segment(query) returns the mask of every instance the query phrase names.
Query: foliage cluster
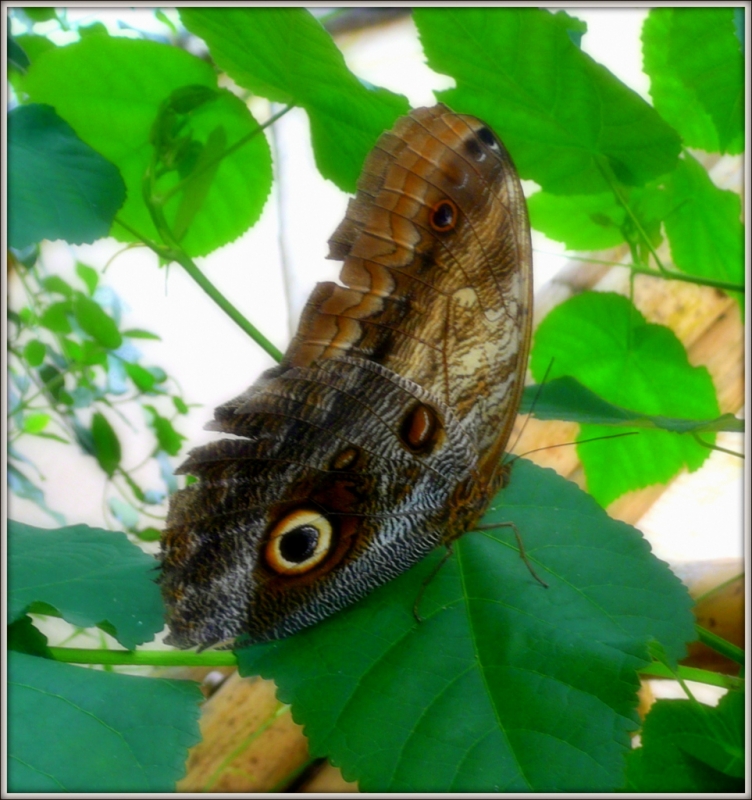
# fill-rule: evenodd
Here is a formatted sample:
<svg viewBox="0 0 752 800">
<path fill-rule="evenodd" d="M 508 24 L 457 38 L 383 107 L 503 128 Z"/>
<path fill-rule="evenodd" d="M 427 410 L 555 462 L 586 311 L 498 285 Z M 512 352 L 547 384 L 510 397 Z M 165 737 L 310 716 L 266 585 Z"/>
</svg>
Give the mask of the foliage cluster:
<svg viewBox="0 0 752 800">
<path fill-rule="evenodd" d="M 514 523 L 524 536 L 527 556 L 550 586 L 547 591 L 529 579 L 503 526 L 465 536 L 423 597 L 421 626 L 412 618 L 412 605 L 438 554 L 331 620 L 285 641 L 235 650 L 241 673 L 271 676 L 309 737 L 312 754 L 327 756 L 366 791 L 607 791 L 621 788 L 682 791 L 732 790 L 743 785 L 743 699 L 738 681 L 697 674 L 732 690 L 716 710 L 688 700 L 658 704 L 645 722 L 643 747 L 630 753 L 639 670 L 672 675 L 694 631 L 687 592 L 634 529 L 609 519 L 601 507 L 628 490 L 660 482 L 703 463 L 716 430 L 738 430 L 738 421 L 722 416 L 708 370 L 690 365 L 684 347 L 668 328 L 647 323 L 629 298 L 585 292 L 546 317 L 536 335 L 530 367 L 538 381 L 553 358 L 553 374 L 539 414 L 581 422 L 583 439 L 603 426 L 641 429 L 604 455 L 581 450 L 591 498 L 550 472 L 519 460 L 484 523 Z M 76 286 L 43 272 L 32 249 L 44 238 L 86 243 L 104 235 L 149 246 L 162 262 L 176 261 L 262 346 L 266 340 L 202 275 L 192 260 L 238 237 L 257 220 L 272 185 L 270 148 L 243 100 L 216 82 L 219 69 L 245 91 L 307 110 L 318 169 L 349 192 L 374 141 L 408 107 L 405 98 L 358 82 L 322 25 L 303 9 L 182 9 L 181 24 L 207 44 L 213 65 L 165 42 L 110 37 L 100 25 L 79 30 L 80 40 L 61 48 L 31 29 L 11 40 L 12 84 L 21 104 L 9 113 L 9 234 L 28 303 L 11 314 L 12 437 L 47 435 L 77 442 L 140 509 L 161 499 L 127 475 L 109 418 L 121 394 L 142 398 L 167 489 L 174 490 L 166 456 L 178 454 L 182 441 L 172 422 L 187 406 L 160 368 L 143 365 L 132 341 L 147 332 L 121 330 L 116 299 L 101 290 L 97 271 L 81 263 Z M 717 189 L 688 147 L 737 154 L 743 145 L 743 60 L 738 9 L 653 9 L 643 29 L 644 64 L 651 79 L 652 107 L 579 48 L 585 26 L 573 16 L 530 9 L 416 9 L 414 17 L 430 67 L 457 80 L 438 100 L 487 120 L 509 148 L 521 175 L 542 187 L 530 200 L 532 225 L 575 249 L 599 249 L 627 242 L 636 272 L 712 285 L 743 298 L 743 236 L 738 195 Z M 153 562 L 122 534 L 74 526 L 45 531 L 10 523 L 9 788 L 15 791 L 165 791 L 179 778 L 186 748 L 197 740 L 197 688 L 189 684 L 88 671 L 59 662 L 83 658 L 49 646 L 28 614 L 56 613 L 75 625 L 103 627 L 128 649 L 148 641 L 161 629 L 162 609 L 153 582 Z M 13 463 L 14 490 L 42 501 L 32 481 Z M 667 270 L 656 251 L 665 235 L 675 269 Z M 178 663 L 145 652 L 141 663 Z M 152 526 L 122 524 L 147 539 Z M 671 769 L 659 777 L 657 759 L 670 759 Z"/>
</svg>

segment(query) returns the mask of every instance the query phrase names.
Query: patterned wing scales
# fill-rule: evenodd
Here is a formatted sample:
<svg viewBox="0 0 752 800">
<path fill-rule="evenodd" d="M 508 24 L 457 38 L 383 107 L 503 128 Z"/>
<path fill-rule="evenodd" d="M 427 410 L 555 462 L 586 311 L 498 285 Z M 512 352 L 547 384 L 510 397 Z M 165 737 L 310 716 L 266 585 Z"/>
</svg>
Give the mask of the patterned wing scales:
<svg viewBox="0 0 752 800">
<path fill-rule="evenodd" d="M 218 409 L 215 429 L 243 438 L 224 439 L 192 451 L 181 470 L 201 479 L 174 497 L 163 538 L 163 590 L 170 613 L 171 642 L 182 647 L 223 640 L 245 631 L 255 642 L 286 635 L 345 606 L 408 568 L 441 542 L 452 511 L 449 500 L 456 486 L 473 479 L 474 449 L 459 420 L 424 391 L 376 363 L 353 359 L 328 360 L 312 367 L 290 369 L 248 395 L 231 415 L 225 407 Z M 264 552 L 269 532 L 278 520 L 299 509 L 311 510 L 328 521 L 335 537 L 333 552 L 319 567 L 298 576 L 278 575 L 265 561 Z M 430 403 L 440 421 L 431 449 L 417 456 L 411 449 L 410 431 L 404 431 L 404 409 Z"/>
</svg>

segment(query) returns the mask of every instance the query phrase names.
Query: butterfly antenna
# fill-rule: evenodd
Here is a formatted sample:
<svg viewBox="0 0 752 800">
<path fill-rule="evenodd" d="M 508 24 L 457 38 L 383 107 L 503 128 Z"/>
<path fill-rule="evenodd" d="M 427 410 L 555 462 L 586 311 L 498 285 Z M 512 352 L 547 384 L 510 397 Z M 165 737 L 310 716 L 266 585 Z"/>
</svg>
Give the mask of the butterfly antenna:
<svg viewBox="0 0 752 800">
<path fill-rule="evenodd" d="M 553 365 L 554 358 L 552 357 L 545 371 L 542 382 L 538 386 L 530 410 L 525 417 L 525 419 L 512 445 L 509 449 L 511 451 L 516 447 L 520 440 L 531 417 L 533 411 L 540 397 L 541 392 L 546 382 Z M 512 464 L 516 457 L 508 461 L 502 461 L 506 464 Z"/>
<path fill-rule="evenodd" d="M 561 447 L 565 447 L 604 440 L 624 437 L 638 434 L 640 431 L 629 431 L 620 433 L 601 436 L 583 440 L 581 441 L 567 442 L 556 444 L 548 445 L 533 449 L 521 454 L 513 456 L 508 463 L 510 465 L 520 458 L 524 457 L 533 453 Z"/>
</svg>

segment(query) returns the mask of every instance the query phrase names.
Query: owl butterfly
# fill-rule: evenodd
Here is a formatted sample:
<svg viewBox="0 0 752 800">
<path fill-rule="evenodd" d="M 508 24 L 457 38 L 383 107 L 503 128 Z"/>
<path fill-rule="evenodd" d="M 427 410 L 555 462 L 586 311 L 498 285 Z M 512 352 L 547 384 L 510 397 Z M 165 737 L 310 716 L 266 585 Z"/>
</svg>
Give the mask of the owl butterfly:
<svg viewBox="0 0 752 800">
<path fill-rule="evenodd" d="M 173 496 L 162 541 L 161 585 L 171 633 L 167 641 L 179 647 L 206 646 L 243 634 L 252 643 L 284 637 L 328 617 L 409 568 L 439 544 L 449 544 L 474 525 L 503 481 L 501 461 L 520 401 L 528 355 L 532 312 L 531 248 L 527 211 L 517 173 L 504 146 L 484 122 L 439 106 L 415 110 L 382 135 L 367 159 L 346 216 L 331 238 L 329 258 L 344 260 L 340 284 L 318 283 L 304 309 L 297 332 L 282 362 L 262 375 L 245 393 L 216 409 L 211 429 L 236 436 L 193 450 L 179 471 L 200 479 Z"/>
</svg>

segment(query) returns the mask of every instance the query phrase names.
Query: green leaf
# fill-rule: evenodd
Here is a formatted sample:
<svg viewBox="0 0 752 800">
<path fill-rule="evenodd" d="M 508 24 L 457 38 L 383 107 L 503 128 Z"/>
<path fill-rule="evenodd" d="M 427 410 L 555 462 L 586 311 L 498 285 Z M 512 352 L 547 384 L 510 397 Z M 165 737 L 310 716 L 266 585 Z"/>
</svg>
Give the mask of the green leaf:
<svg viewBox="0 0 752 800">
<path fill-rule="evenodd" d="M 131 338 L 148 339 L 157 340 L 161 341 L 161 337 L 151 332 L 145 330 L 139 329 L 130 329 L 122 332 L 123 336 Z"/>
<path fill-rule="evenodd" d="M 67 338 L 62 338 L 60 343 L 63 354 L 68 361 L 77 362 L 83 362 L 83 348 L 78 342 L 70 338 L 66 337 Z"/>
<path fill-rule="evenodd" d="M 135 535 L 142 541 L 151 542 L 159 541 L 162 534 L 160 530 L 152 527 L 148 527 L 141 530 L 134 531 Z"/>
<path fill-rule="evenodd" d="M 69 301 L 53 303 L 43 312 L 39 319 L 39 324 L 43 327 L 54 332 L 66 334 L 71 333 L 72 329 L 67 315 L 72 312 L 72 305 Z"/>
<path fill-rule="evenodd" d="M 207 197 L 221 162 L 218 160 L 226 148 L 226 134 L 224 128 L 217 126 L 209 135 L 205 144 L 201 148 L 192 171 L 196 175 L 187 185 L 176 213 L 173 232 L 177 241 L 181 241 L 184 237 L 204 203 Z"/>
<path fill-rule="evenodd" d="M 586 195 L 555 195 L 542 191 L 534 193 L 527 201 L 532 227 L 540 231 L 553 240 L 562 242 L 571 250 L 596 250 L 614 247 L 623 242 L 637 240 L 634 223 L 612 192 Z M 627 193 L 626 202 L 655 247 L 660 241 L 660 224 L 668 212 L 669 201 L 664 190 L 653 185 L 633 189 Z"/>
<path fill-rule="evenodd" d="M 173 792 L 176 781 L 184 775 L 188 748 L 199 741 L 199 704 L 203 698 L 197 684 L 190 681 L 155 679 L 96 671 L 13 652 L 8 659 L 8 789 L 13 792 L 47 793 L 52 792 L 87 793 Z"/>
<path fill-rule="evenodd" d="M 9 35 L 7 38 L 7 59 L 9 71 L 14 69 L 25 72 L 30 64 L 30 61 L 27 55 L 15 38 Z"/>
<path fill-rule="evenodd" d="M 96 22 L 85 26 L 80 26 L 77 30 L 81 38 L 94 35 L 103 35 L 108 36 L 109 34 L 107 27 L 101 22 Z"/>
<path fill-rule="evenodd" d="M 609 403 L 647 415 L 698 420 L 713 420 L 720 414 L 712 381 L 705 367 L 690 367 L 684 347 L 669 328 L 649 324 L 628 299 L 614 294 L 588 292 L 573 297 L 553 310 L 538 326 L 531 358 L 531 369 L 536 379 L 540 381 L 551 363 L 550 379 L 565 375 L 571 376 Z M 678 436 L 663 430 L 641 430 L 639 435 L 579 445 L 577 450 L 586 474 L 588 490 L 604 506 L 628 491 L 657 483 L 666 483 L 685 466 L 692 471 L 698 469 L 711 452 L 690 437 Z M 614 430 L 600 425 L 581 425 L 578 441 L 607 436 Z"/>
<path fill-rule="evenodd" d="M 744 145 L 744 55 L 734 28 L 734 8 L 652 8 L 644 25 L 642 34 L 644 69 L 651 79 L 650 92 L 657 110 L 682 136 L 686 145 L 712 152 L 741 153 Z"/>
<path fill-rule="evenodd" d="M 608 249 L 616 246 L 625 240 L 621 230 L 627 214 L 611 192 L 586 195 L 554 195 L 540 190 L 528 198 L 527 202 L 531 226 L 553 240 L 563 242 L 570 250 L 593 250 Z"/>
<path fill-rule="evenodd" d="M 122 337 L 114 320 L 93 300 L 78 292 L 73 302 L 73 312 L 80 327 L 104 347 L 108 349 L 117 349 L 122 343 Z"/>
<path fill-rule="evenodd" d="M 648 428 L 660 428 L 677 433 L 720 431 L 743 433 L 745 428 L 744 421 L 729 413 L 712 420 L 689 420 L 642 414 L 607 402 L 573 378 L 567 376 L 558 378 L 539 386 L 533 385 L 525 388 L 520 408 L 520 414 L 532 413 L 537 419 L 546 420 L 556 419 L 591 424 Z"/>
<path fill-rule="evenodd" d="M 276 102 L 303 106 L 309 115 L 312 141 L 317 166 L 322 175 L 345 191 L 353 192 L 363 161 L 382 131 L 391 128 L 396 118 L 409 110 L 406 99 L 385 90 L 366 86 L 347 69 L 342 54 L 318 21 L 304 8 L 191 8 L 180 8 L 181 20 L 188 30 L 204 39 L 216 64 L 239 85 Z"/>
<path fill-rule="evenodd" d="M 182 442 L 187 438 L 176 431 L 168 419 L 160 415 L 156 409 L 150 405 L 143 406 L 150 414 L 150 424 L 157 438 L 160 449 L 169 455 L 177 455 L 181 448 Z"/>
<path fill-rule="evenodd" d="M 177 396 L 173 396 L 172 400 L 177 412 L 184 415 L 188 413 L 189 410 L 187 405 L 181 397 Z"/>
<path fill-rule="evenodd" d="M 106 366 L 108 357 L 106 351 L 101 345 L 94 341 L 90 340 L 83 340 L 81 347 L 81 362 L 88 365 L 95 365 Z"/>
<path fill-rule="evenodd" d="M 51 418 L 48 414 L 40 413 L 36 413 L 34 414 L 30 414 L 24 418 L 23 429 L 26 433 L 32 434 L 36 434 L 44 430 Z"/>
<path fill-rule="evenodd" d="M 48 292 L 57 293 L 69 298 L 73 295 L 73 288 L 63 279 L 57 275 L 51 275 L 42 280 L 42 285 Z"/>
<path fill-rule="evenodd" d="M 148 391 L 152 389 L 155 383 L 155 377 L 146 369 L 135 363 L 124 362 L 124 367 L 126 372 L 138 389 L 142 391 Z"/>
<path fill-rule="evenodd" d="M 118 437 L 108 420 L 102 413 L 98 412 L 92 416 L 91 431 L 94 448 L 94 453 L 100 465 L 109 477 L 113 476 L 121 461 L 121 447 Z"/>
<path fill-rule="evenodd" d="M 522 177 L 534 180 L 551 194 L 593 194 L 609 190 L 601 169 L 601 162 L 608 163 L 622 183 L 637 186 L 672 170 L 680 150 L 679 137 L 644 100 L 576 46 L 568 34 L 566 16 L 531 8 L 446 8 L 417 8 L 413 14 L 430 68 L 455 78 L 457 87 L 438 94 L 455 111 L 475 114 L 491 125 L 509 150 Z"/>
<path fill-rule="evenodd" d="M 642 733 L 642 746 L 628 754 L 627 790 L 633 792 L 648 792 L 652 794 L 664 792 L 689 793 L 743 792 L 745 764 L 744 719 L 744 692 L 728 692 L 716 708 L 684 700 L 658 700 L 647 715 Z"/>
<path fill-rule="evenodd" d="M 156 240 L 160 239 L 142 195 L 142 178 L 152 159 L 151 129 L 162 104 L 177 88 L 201 85 L 217 91 L 217 79 L 213 67 L 179 48 L 148 41 L 113 37 L 93 36 L 39 56 L 23 80 L 23 87 L 35 101 L 51 103 L 83 140 L 118 166 L 127 187 L 127 201 L 117 216 L 142 234 Z M 180 245 L 192 256 L 204 255 L 238 237 L 259 218 L 271 185 L 271 158 L 265 135 L 258 134 L 223 160 L 204 202 Z M 221 88 L 215 101 L 204 105 L 189 114 L 184 133 L 202 145 L 216 128 L 223 128 L 230 148 L 259 128 L 243 101 Z M 183 194 L 179 189 L 163 207 L 168 224 L 173 224 Z M 182 179 L 176 171 L 160 177 L 157 189 L 162 196 Z M 133 235 L 115 223 L 111 233 L 121 241 L 137 241 Z"/>
<path fill-rule="evenodd" d="M 34 34 L 22 34 L 14 38 L 17 45 L 20 46 L 30 62 L 33 62 L 40 54 L 56 47 L 56 46 L 50 39 L 45 36 Z"/>
<path fill-rule="evenodd" d="M 97 287 L 99 280 L 99 275 L 97 271 L 91 267 L 79 262 L 76 265 L 76 273 L 80 279 L 84 282 L 90 295 L 93 295 Z"/>
<path fill-rule="evenodd" d="M 38 340 L 35 339 L 28 342 L 25 346 L 23 352 L 24 357 L 30 367 L 37 367 L 41 365 L 44 360 L 46 352 L 46 348 L 44 344 Z"/>
<path fill-rule="evenodd" d="M 8 79 L 18 97 L 23 97 L 24 93 L 21 87 L 22 76 L 28 68 L 30 62 L 34 61 L 38 54 L 56 46 L 47 37 L 31 34 L 22 34 L 15 37 L 8 37 Z"/>
<path fill-rule="evenodd" d="M 30 326 L 36 325 L 38 321 L 37 317 L 33 311 L 27 306 L 26 306 L 19 311 L 19 317 L 23 324 Z"/>
<path fill-rule="evenodd" d="M 326 756 L 365 792 L 608 792 L 623 784 L 624 756 L 630 748 L 629 732 L 636 727 L 637 669 L 648 662 L 647 641 L 657 637 L 674 657 L 680 657 L 694 633 L 688 593 L 634 528 L 608 518 L 595 502 L 569 482 L 524 460 L 515 461 L 509 486 L 497 496 L 482 524 L 515 522 L 536 571 L 550 584 L 547 590 L 534 581 L 520 559 L 512 531 L 504 528 L 466 534 L 454 544 L 454 554 L 425 588 L 420 604 L 421 624 L 414 619 L 413 606 L 442 554 L 436 553 L 352 607 L 294 637 L 237 651 L 241 673 L 274 678 L 280 701 L 292 703 L 293 718 L 305 728 L 312 757 Z"/>
<path fill-rule="evenodd" d="M 673 211 L 664 219 L 674 264 L 688 274 L 736 283 L 741 286 L 745 285 L 744 230 L 741 221 L 741 199 L 735 192 L 722 190 L 715 186 L 705 169 L 688 152 L 668 180 L 670 198 L 673 204 Z"/>
<path fill-rule="evenodd" d="M 52 7 L 43 7 L 36 6 L 32 7 L 23 7 L 23 11 L 30 20 L 35 23 L 48 21 L 57 19 L 56 10 Z"/>
<path fill-rule="evenodd" d="M 50 657 L 47 637 L 34 626 L 29 616 L 25 615 L 10 624 L 7 629 L 7 644 L 8 650 L 46 658 Z"/>
<path fill-rule="evenodd" d="M 9 521 L 8 573 L 9 577 L 8 617 L 11 622 L 20 618 L 34 602 L 44 602 L 54 607 L 66 621 L 76 626 L 91 627 L 106 622 L 115 628 L 118 641 L 129 649 L 152 639 L 163 627 L 164 614 L 159 589 L 155 581 L 156 561 L 130 542 L 123 533 L 103 530 L 80 525 L 48 530 Z"/>
<path fill-rule="evenodd" d="M 64 389 L 64 376 L 58 369 L 51 365 L 47 364 L 38 369 L 39 376 L 43 384 L 54 400 L 60 400 Z"/>
<path fill-rule="evenodd" d="M 8 227 L 10 246 L 21 248 L 44 239 L 61 239 L 74 244 L 90 243 L 107 235 L 115 214 L 125 200 L 125 187 L 116 167 L 77 137 L 73 129 L 48 106 L 32 104 L 15 108 L 8 116 L 8 193 L 12 201 L 9 205 Z"/>
</svg>

